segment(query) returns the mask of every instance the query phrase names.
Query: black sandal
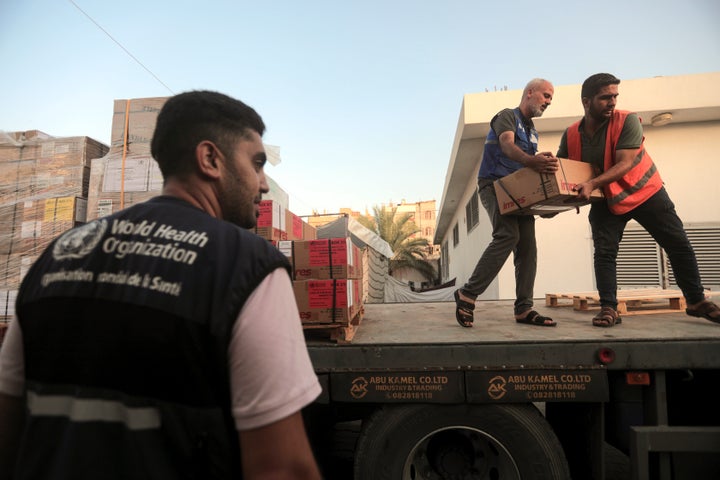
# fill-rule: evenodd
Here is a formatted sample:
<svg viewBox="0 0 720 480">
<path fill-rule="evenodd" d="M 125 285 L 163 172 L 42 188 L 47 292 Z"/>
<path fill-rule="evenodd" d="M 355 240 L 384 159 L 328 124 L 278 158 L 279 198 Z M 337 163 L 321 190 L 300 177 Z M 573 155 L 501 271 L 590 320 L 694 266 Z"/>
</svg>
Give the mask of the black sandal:
<svg viewBox="0 0 720 480">
<path fill-rule="evenodd" d="M 617 311 L 611 307 L 605 306 L 606 307 L 601 307 L 601 311 L 592 319 L 593 326 L 607 328 L 615 326 L 617 324 L 621 324 L 622 320 Z"/>
<path fill-rule="evenodd" d="M 459 290 L 454 291 L 454 295 L 456 306 L 456 319 L 459 325 L 465 328 L 469 328 L 473 326 L 474 314 L 473 315 L 475 304 L 467 302 L 461 299 L 459 295 Z"/>
<path fill-rule="evenodd" d="M 515 318 L 517 323 L 539 326 L 553 327 L 557 325 L 557 324 L 552 318 L 540 315 L 537 311 L 532 310 L 526 314 L 526 316 L 520 319 Z"/>
<path fill-rule="evenodd" d="M 695 317 L 704 318 L 712 322 L 720 323 L 720 307 L 714 303 L 708 300 L 704 300 L 695 308 L 686 308 L 686 314 Z"/>
</svg>

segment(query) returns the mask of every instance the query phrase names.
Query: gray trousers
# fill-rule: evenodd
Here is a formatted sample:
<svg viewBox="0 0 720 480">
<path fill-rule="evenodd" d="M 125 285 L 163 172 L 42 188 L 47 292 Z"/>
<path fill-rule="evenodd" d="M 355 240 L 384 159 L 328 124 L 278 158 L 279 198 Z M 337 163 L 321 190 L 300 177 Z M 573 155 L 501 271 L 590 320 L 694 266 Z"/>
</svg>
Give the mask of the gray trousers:
<svg viewBox="0 0 720 480">
<path fill-rule="evenodd" d="M 492 180 L 478 179 L 478 186 L 480 199 L 487 212 L 493 227 L 492 240 L 481 256 L 470 278 L 462 288 L 462 292 L 470 297 L 476 297 L 483 293 L 489 285 L 497 276 L 512 251 L 514 258 L 516 289 L 516 298 L 514 306 L 515 315 L 520 314 L 532 308 L 533 304 L 533 295 L 537 264 L 537 251 L 535 233 L 535 220 L 533 215 L 500 215 Z"/>
</svg>

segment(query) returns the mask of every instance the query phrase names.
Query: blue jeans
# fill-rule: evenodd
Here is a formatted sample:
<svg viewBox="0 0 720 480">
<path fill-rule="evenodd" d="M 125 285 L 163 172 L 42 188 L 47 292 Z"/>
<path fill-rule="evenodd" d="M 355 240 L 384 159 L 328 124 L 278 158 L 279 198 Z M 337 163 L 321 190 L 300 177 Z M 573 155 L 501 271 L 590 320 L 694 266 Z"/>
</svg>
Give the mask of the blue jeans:
<svg viewBox="0 0 720 480">
<path fill-rule="evenodd" d="M 511 252 L 514 256 L 516 287 L 516 298 L 514 306 L 515 315 L 522 314 L 533 307 L 533 295 L 537 264 L 537 253 L 535 233 L 534 216 L 530 215 L 500 215 L 492 180 L 479 179 L 478 184 L 480 200 L 487 212 L 493 227 L 492 240 L 481 256 L 470 278 L 462 288 L 463 293 L 469 296 L 476 297 L 484 292 L 492 281 L 496 278 Z"/>
<path fill-rule="evenodd" d="M 595 275 L 601 306 L 617 307 L 617 290 L 616 263 L 619 246 L 627 222 L 632 219 L 638 222 L 654 239 L 667 254 L 677 282 L 688 304 L 694 304 L 704 300 L 704 292 L 694 251 L 688 239 L 681 220 L 676 213 L 674 205 L 664 187 L 640 206 L 623 215 L 615 215 L 610 212 L 606 202 L 593 202 L 589 214 L 594 246 L 594 261 Z"/>
</svg>

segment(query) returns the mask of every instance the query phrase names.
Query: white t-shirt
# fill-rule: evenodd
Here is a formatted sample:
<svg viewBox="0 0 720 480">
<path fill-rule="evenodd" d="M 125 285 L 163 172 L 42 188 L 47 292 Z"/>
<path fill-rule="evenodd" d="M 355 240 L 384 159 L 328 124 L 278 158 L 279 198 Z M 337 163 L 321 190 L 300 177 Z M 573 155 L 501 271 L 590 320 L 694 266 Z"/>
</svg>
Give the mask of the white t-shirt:
<svg viewBox="0 0 720 480">
<path fill-rule="evenodd" d="M 232 410 L 237 430 L 244 430 L 261 427 L 278 421 L 298 411 L 313 401 L 321 393 L 321 387 L 313 369 L 305 343 L 301 323 L 290 280 L 286 270 L 279 268 L 266 277 L 250 296 L 242 309 L 234 326 L 228 352 L 232 401 Z M 24 392 L 24 371 L 22 333 L 19 322 L 12 320 L 0 351 L 0 392 L 15 396 L 22 396 Z"/>
</svg>

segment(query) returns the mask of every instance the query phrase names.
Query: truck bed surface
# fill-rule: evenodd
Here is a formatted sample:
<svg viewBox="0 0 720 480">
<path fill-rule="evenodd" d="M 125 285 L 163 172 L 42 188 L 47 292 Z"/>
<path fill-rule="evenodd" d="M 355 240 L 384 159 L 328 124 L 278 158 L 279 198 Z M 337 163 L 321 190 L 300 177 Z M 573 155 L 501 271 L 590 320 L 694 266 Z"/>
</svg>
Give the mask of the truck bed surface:
<svg viewBox="0 0 720 480">
<path fill-rule="evenodd" d="M 623 323 L 610 328 L 593 327 L 591 320 L 598 309 L 579 311 L 570 306 L 549 307 L 537 300 L 535 309 L 559 323 L 556 327 L 543 327 L 515 323 L 511 301 L 477 301 L 475 311 L 475 320 L 473 328 L 462 328 L 455 322 L 455 302 L 420 303 L 366 304 L 363 318 L 349 344 L 334 344 L 330 341 L 308 340 L 308 347 L 317 369 L 360 368 L 416 368 L 422 365 L 446 368 L 494 368 L 510 366 L 598 365 L 597 354 L 600 348 L 612 348 L 617 359 L 607 368 L 720 368 L 720 325 L 701 318 L 691 317 L 680 311 L 669 313 L 650 313 L 623 315 Z"/>
</svg>

